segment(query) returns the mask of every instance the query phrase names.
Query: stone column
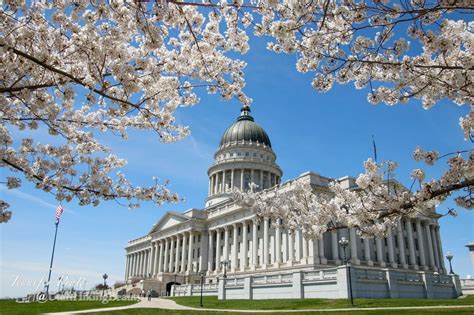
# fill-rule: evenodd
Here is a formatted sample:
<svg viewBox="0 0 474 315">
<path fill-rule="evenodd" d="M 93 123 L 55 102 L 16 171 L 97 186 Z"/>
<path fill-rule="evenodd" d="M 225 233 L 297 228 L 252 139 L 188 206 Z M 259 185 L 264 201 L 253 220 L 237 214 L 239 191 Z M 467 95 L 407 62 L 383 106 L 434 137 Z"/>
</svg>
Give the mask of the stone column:
<svg viewBox="0 0 474 315">
<path fill-rule="evenodd" d="M 354 228 L 350 228 L 349 230 L 350 238 L 350 246 L 351 260 L 352 264 L 357 265 L 361 264 L 360 263 L 360 261 L 358 258 L 357 239 L 356 232 Z"/>
<path fill-rule="evenodd" d="M 438 247 L 438 251 L 440 264 L 440 268 L 441 268 L 443 273 L 446 273 L 446 269 L 444 263 L 444 258 L 441 241 L 440 233 L 440 229 L 439 225 L 436 225 L 435 227 L 436 243 Z"/>
<path fill-rule="evenodd" d="M 260 170 L 260 179 L 259 177 L 260 185 L 260 190 L 264 190 L 264 186 L 262 185 L 264 185 L 263 180 L 263 172 L 264 171 Z"/>
<path fill-rule="evenodd" d="M 228 261 L 229 259 L 229 228 L 230 227 L 226 226 L 224 228 L 224 244 L 223 255 L 223 259 L 224 261 Z"/>
<path fill-rule="evenodd" d="M 183 273 L 185 272 L 186 268 L 186 258 L 187 240 L 186 233 L 184 233 L 182 234 L 183 242 L 182 247 L 181 264 L 180 268 L 181 266 L 180 272 Z"/>
<path fill-rule="evenodd" d="M 145 250 L 145 258 L 146 256 L 145 265 L 145 273 L 144 271 L 145 277 L 148 277 L 149 273 L 150 266 L 149 262 L 150 264 L 150 249 L 146 249 L 148 250 Z"/>
<path fill-rule="evenodd" d="M 417 219 L 416 222 L 417 241 L 418 245 L 418 249 L 420 258 L 420 262 L 422 269 L 427 270 L 428 270 L 428 266 L 426 264 L 426 258 L 424 248 L 423 235 L 421 225 L 421 223 L 419 219 Z"/>
<path fill-rule="evenodd" d="M 304 236 L 302 232 L 300 232 L 302 241 L 302 259 L 301 259 L 303 264 L 306 264 L 308 260 L 308 242 Z"/>
<path fill-rule="evenodd" d="M 220 229 L 216 229 L 216 268 L 215 266 L 216 273 L 219 273 L 220 269 L 221 257 L 221 233 Z"/>
<path fill-rule="evenodd" d="M 193 243 L 193 239 L 194 231 L 189 231 L 188 246 L 188 253 L 187 268 L 187 272 L 188 274 L 193 272 L 192 267 L 192 257 Z"/>
<path fill-rule="evenodd" d="M 213 261 L 214 249 L 214 243 L 213 236 L 214 232 L 213 230 L 209 230 L 209 241 L 208 260 L 208 274 L 209 274 L 214 270 L 213 267 L 214 259 Z"/>
<path fill-rule="evenodd" d="M 413 269 L 418 270 L 418 267 L 416 257 L 414 241 L 414 236 L 413 232 L 412 223 L 410 219 L 407 219 L 406 223 L 407 237 L 408 242 L 409 258 L 410 265 L 411 265 Z"/>
<path fill-rule="evenodd" d="M 402 228 L 402 224 L 400 220 L 397 224 L 397 233 L 398 251 L 400 259 L 400 263 L 404 269 L 408 269 L 408 265 L 406 261 L 405 245 L 405 241 Z"/>
<path fill-rule="evenodd" d="M 162 272 L 163 271 L 162 267 L 163 255 L 163 242 L 161 239 L 159 242 L 159 248 L 158 265 L 158 270 L 157 274 Z"/>
<path fill-rule="evenodd" d="M 295 254 L 294 247 L 295 243 L 294 234 L 293 232 L 289 232 L 288 237 L 289 239 L 288 246 L 289 244 L 288 249 L 289 257 L 287 263 L 289 266 L 293 265 L 293 263 L 295 259 Z"/>
<path fill-rule="evenodd" d="M 206 231 L 201 231 L 200 234 L 201 238 L 200 247 L 199 264 L 199 272 L 203 272 L 207 270 L 208 260 L 208 255 L 209 247 L 207 247 L 208 243 L 209 233 Z"/>
<path fill-rule="evenodd" d="M 254 220 L 253 219 L 252 232 L 252 270 L 255 270 L 258 264 L 258 243 L 257 226 L 257 222 Z"/>
<path fill-rule="evenodd" d="M 170 246 L 170 255 L 168 268 L 168 272 L 171 273 L 173 272 L 174 262 L 173 258 L 174 254 L 174 249 L 175 243 L 174 236 L 171 237 Z"/>
<path fill-rule="evenodd" d="M 124 277 L 126 281 L 128 279 L 128 275 L 129 261 L 129 256 L 130 255 L 126 254 L 126 258 L 125 271 L 125 277 Z"/>
<path fill-rule="evenodd" d="M 137 276 L 141 276 L 141 268 L 142 258 L 142 254 L 143 253 L 139 252 L 137 254 Z"/>
<path fill-rule="evenodd" d="M 254 181 L 254 169 L 251 169 L 251 173 L 250 182 L 256 184 Z"/>
<path fill-rule="evenodd" d="M 143 255 L 141 254 L 144 254 L 140 251 L 138 254 L 138 262 L 139 260 L 138 267 L 138 276 L 142 276 L 142 272 L 143 268 L 142 270 Z"/>
<path fill-rule="evenodd" d="M 283 246 L 282 251 L 282 262 L 285 263 L 288 261 L 288 233 L 286 230 L 283 232 L 282 241 Z"/>
<path fill-rule="evenodd" d="M 264 268 L 266 268 L 269 262 L 268 263 L 269 254 L 268 256 L 269 250 L 268 246 L 269 240 L 269 227 L 268 229 L 269 222 L 268 218 L 265 218 L 263 222 L 264 226 L 263 232 L 264 230 L 263 245 L 263 264 Z"/>
<path fill-rule="evenodd" d="M 147 251 L 147 260 L 146 265 L 147 263 L 146 273 L 146 277 L 151 277 L 151 259 L 152 257 L 151 253 L 151 249 L 150 247 Z"/>
<path fill-rule="evenodd" d="M 138 275 L 139 268 L 138 270 L 139 262 L 139 257 L 138 252 L 137 252 L 133 254 L 134 256 L 134 265 L 133 276 L 135 277 L 139 276 Z"/>
<path fill-rule="evenodd" d="M 233 232 L 232 236 L 233 236 L 232 252 L 231 267 L 231 271 L 235 272 L 236 268 L 237 270 L 238 248 L 238 228 L 236 223 L 235 222 L 232 226 L 233 228 Z"/>
<path fill-rule="evenodd" d="M 226 170 L 222 171 L 222 192 L 225 193 L 225 175 L 226 171 L 224 171 Z"/>
<path fill-rule="evenodd" d="M 180 247 L 180 236 L 178 233 L 176 236 L 176 250 L 174 263 L 175 265 L 175 273 L 178 273 L 180 269 L 179 270 L 180 261 L 179 257 Z"/>
<path fill-rule="evenodd" d="M 155 243 L 153 242 L 151 242 L 150 256 L 149 259 L 150 262 L 149 267 L 149 274 L 152 276 L 150 277 L 154 277 L 155 261 L 156 251 L 155 247 Z"/>
<path fill-rule="evenodd" d="M 435 265 L 439 271 L 440 268 L 440 263 L 437 240 L 436 241 L 435 229 L 434 231 L 435 226 L 431 224 L 429 227 L 431 234 L 432 242 L 433 244 Z"/>
<path fill-rule="evenodd" d="M 234 169 L 232 169 L 231 172 L 231 182 L 230 189 L 233 189 L 234 187 Z"/>
<path fill-rule="evenodd" d="M 429 222 L 425 222 L 425 232 L 427 239 L 428 254 L 429 262 L 429 266 L 432 267 L 436 272 L 436 268 L 437 269 L 435 264 L 433 248 L 433 244 L 431 236 L 430 226 Z"/>
<path fill-rule="evenodd" d="M 132 253 L 130 254 L 131 260 L 131 266 L 129 272 L 129 277 L 134 277 L 135 275 L 135 257 L 134 253 Z"/>
<path fill-rule="evenodd" d="M 369 266 L 373 266 L 373 262 L 371 258 L 370 243 L 370 239 L 367 238 L 363 240 L 364 246 L 364 253 L 366 261 L 366 264 Z"/>
<path fill-rule="evenodd" d="M 394 258 L 394 253 L 393 234 L 393 230 L 390 230 L 390 234 L 387 237 L 387 248 L 389 261 L 390 265 L 394 268 L 397 268 L 398 264 L 396 262 Z"/>
<path fill-rule="evenodd" d="M 336 265 L 339 265 L 341 262 L 339 254 L 339 248 L 338 239 L 338 235 L 337 230 L 331 230 L 331 238 L 332 252 L 333 260 Z"/>
<path fill-rule="evenodd" d="M 217 188 L 216 190 L 217 184 L 217 174 L 213 174 L 212 177 L 213 181 L 212 179 L 212 191 L 213 193 L 211 194 L 215 195 L 217 192 Z"/>
<path fill-rule="evenodd" d="M 319 254 L 319 259 L 321 264 L 326 264 L 327 262 L 327 258 L 325 257 L 324 248 L 325 248 L 324 241 L 324 234 L 322 234 L 318 240 Z"/>
<path fill-rule="evenodd" d="M 135 275 L 136 277 L 139 276 L 140 259 L 140 253 L 138 252 L 136 253 L 135 254 Z"/>
<path fill-rule="evenodd" d="M 212 196 L 213 195 L 212 186 L 213 183 L 212 176 L 213 175 L 209 176 L 209 196 Z"/>
<path fill-rule="evenodd" d="M 241 187 L 241 191 L 244 191 L 245 190 L 244 183 L 244 169 L 241 169 L 241 176 L 240 180 L 241 184 L 240 183 Z"/>
<path fill-rule="evenodd" d="M 281 254 L 281 227 L 280 229 L 281 223 L 281 219 L 277 219 L 277 225 L 275 231 L 275 262 L 277 266 L 282 263 Z"/>
<path fill-rule="evenodd" d="M 385 267 L 386 265 L 383 254 L 382 243 L 381 238 L 378 237 L 374 240 L 376 240 L 377 261 L 380 267 Z"/>
<path fill-rule="evenodd" d="M 241 271 L 245 271 L 245 269 L 247 266 L 248 246 L 247 242 L 248 242 L 247 238 L 248 228 L 247 230 L 248 224 L 246 221 L 243 221 L 242 226 L 242 251 L 240 257 L 241 257 L 240 260 L 241 264 L 240 267 Z"/>
<path fill-rule="evenodd" d="M 295 244 L 296 248 L 295 253 L 295 259 L 296 261 L 300 261 L 301 259 L 301 233 L 299 229 L 297 230 L 295 235 L 296 239 Z"/>
</svg>

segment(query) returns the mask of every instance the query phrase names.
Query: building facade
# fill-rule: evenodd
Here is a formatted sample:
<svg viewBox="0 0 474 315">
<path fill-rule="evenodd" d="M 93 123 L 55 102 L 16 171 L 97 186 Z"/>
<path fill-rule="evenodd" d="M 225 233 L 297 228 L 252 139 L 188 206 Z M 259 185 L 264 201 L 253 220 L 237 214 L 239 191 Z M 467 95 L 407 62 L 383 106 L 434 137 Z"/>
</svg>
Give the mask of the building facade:
<svg viewBox="0 0 474 315">
<path fill-rule="evenodd" d="M 438 282 L 450 287 L 438 295 L 444 297 L 459 295 L 454 280 L 446 275 L 438 222 L 435 216 L 402 220 L 389 236 L 383 238 L 361 239 L 354 229 L 334 230 L 326 233 L 318 239 L 306 239 L 301 232 L 289 233 L 281 226 L 281 222 L 271 222 L 267 219 L 256 220 L 254 213 L 235 204 L 230 198 L 228 191 L 233 188 L 248 189 L 250 183 L 255 183 L 263 193 L 270 193 L 275 190 L 290 189 L 294 181 L 307 181 L 318 190 L 327 191 L 329 182 L 337 179 L 349 189 L 356 187 L 355 178 L 349 177 L 334 179 L 308 172 L 281 184 L 282 171 L 276 163 L 276 157 L 267 133 L 254 120 L 248 107 L 243 107 L 237 121 L 225 131 L 208 172 L 209 178 L 209 190 L 204 209 L 189 209 L 183 213 L 167 212 L 145 236 L 130 241 L 126 247 L 125 285 L 127 290 L 139 288 L 143 290 L 153 289 L 161 294 L 188 295 L 193 294 L 193 286 L 205 280 L 205 294 L 218 294 L 223 299 L 234 295 L 226 293 L 226 284 L 219 280 L 225 276 L 231 292 L 233 282 L 242 288 L 245 282 L 250 289 L 256 278 L 274 279 L 273 284 L 290 278 L 294 286 L 298 273 L 303 287 L 305 274 L 317 272 L 332 274 L 336 279 L 339 286 L 344 286 L 343 273 L 343 251 L 338 242 L 341 237 L 346 237 L 350 242 L 347 254 L 353 273 L 362 270 L 366 275 L 371 272 L 389 274 L 408 274 L 407 282 L 411 274 L 422 282 L 425 276 L 438 275 Z M 236 298 L 258 298 L 247 293 L 236 294 Z M 419 289 L 427 292 L 426 280 Z M 384 281 L 389 281 L 391 276 L 383 276 Z M 426 297 L 437 296 L 426 293 Z"/>
</svg>

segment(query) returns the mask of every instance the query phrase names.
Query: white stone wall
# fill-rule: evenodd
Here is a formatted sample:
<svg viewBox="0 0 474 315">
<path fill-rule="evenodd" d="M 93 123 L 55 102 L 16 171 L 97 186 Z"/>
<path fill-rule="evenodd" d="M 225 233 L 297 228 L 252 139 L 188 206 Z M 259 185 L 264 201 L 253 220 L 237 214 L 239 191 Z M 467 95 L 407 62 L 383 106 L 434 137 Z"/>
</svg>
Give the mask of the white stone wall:
<svg viewBox="0 0 474 315">
<path fill-rule="evenodd" d="M 268 276 L 261 276 L 238 278 L 231 278 L 218 283 L 218 299 L 279 299 L 302 298 L 348 298 L 349 294 L 348 283 L 348 274 L 345 265 L 335 268 L 311 271 L 305 271 Z M 435 273 L 423 271 L 414 272 L 372 268 L 350 267 L 353 298 L 420 298 L 443 299 L 455 298 L 461 295 L 459 279 L 457 275 L 442 275 Z"/>
</svg>

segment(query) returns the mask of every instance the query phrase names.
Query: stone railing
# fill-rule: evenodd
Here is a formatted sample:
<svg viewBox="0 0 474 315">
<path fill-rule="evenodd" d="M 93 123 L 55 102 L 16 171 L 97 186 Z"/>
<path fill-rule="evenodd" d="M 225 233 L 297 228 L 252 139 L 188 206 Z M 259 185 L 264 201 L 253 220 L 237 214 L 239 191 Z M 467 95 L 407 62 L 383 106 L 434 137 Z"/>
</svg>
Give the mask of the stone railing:
<svg viewBox="0 0 474 315">
<path fill-rule="evenodd" d="M 304 272 L 302 274 L 302 280 L 305 281 L 318 281 L 333 280 L 337 279 L 337 269 L 335 268 L 333 269 L 325 269 L 312 271 Z"/>
<path fill-rule="evenodd" d="M 188 296 L 199 295 L 201 291 L 201 285 L 199 284 L 187 284 L 183 285 L 176 285 L 172 286 L 171 295 L 172 296 Z M 203 284 L 202 288 L 203 294 L 204 295 L 217 295 L 218 288 L 218 284 L 217 283 L 213 283 L 211 284 Z"/>
<path fill-rule="evenodd" d="M 354 273 L 356 278 L 358 279 L 375 280 L 382 280 L 386 279 L 386 275 L 385 271 L 381 271 L 366 269 L 356 269 L 352 272 Z"/>
</svg>

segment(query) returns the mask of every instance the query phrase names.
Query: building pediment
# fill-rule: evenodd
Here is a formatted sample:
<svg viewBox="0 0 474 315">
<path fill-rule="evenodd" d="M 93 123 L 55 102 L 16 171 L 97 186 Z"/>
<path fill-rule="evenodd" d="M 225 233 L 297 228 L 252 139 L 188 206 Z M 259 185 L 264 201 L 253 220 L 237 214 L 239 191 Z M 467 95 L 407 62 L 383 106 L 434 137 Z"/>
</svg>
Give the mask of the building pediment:
<svg viewBox="0 0 474 315">
<path fill-rule="evenodd" d="M 190 220 L 190 218 L 182 214 L 177 213 L 173 212 L 167 212 L 153 227 L 149 233 L 149 234 L 157 232 L 163 230 L 165 230 L 174 226 Z"/>
</svg>

